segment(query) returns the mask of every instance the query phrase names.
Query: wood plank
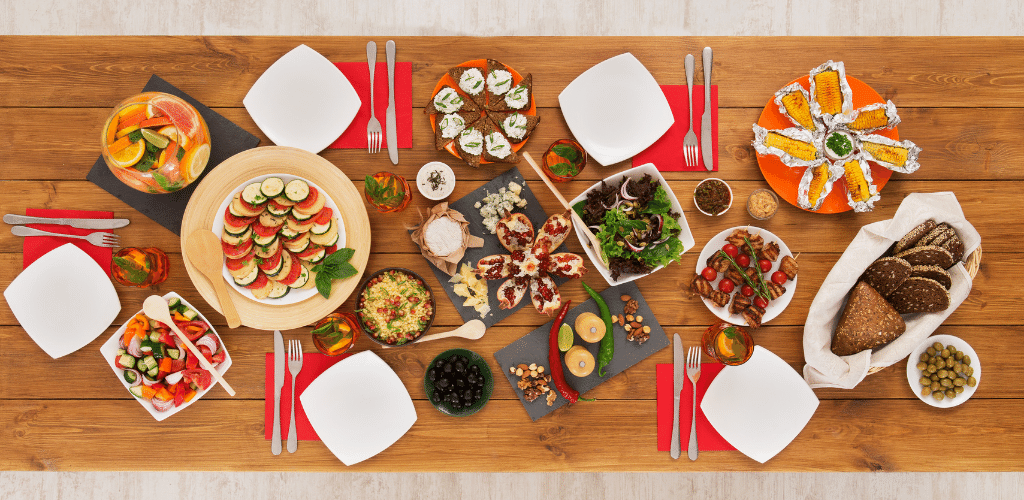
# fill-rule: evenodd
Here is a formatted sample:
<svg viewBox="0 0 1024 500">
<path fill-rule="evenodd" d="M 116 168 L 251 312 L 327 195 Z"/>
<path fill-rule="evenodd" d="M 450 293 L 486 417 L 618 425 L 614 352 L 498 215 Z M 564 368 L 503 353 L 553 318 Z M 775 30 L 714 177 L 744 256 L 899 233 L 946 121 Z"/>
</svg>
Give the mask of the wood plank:
<svg viewBox="0 0 1024 500">
<path fill-rule="evenodd" d="M 845 61 L 850 75 L 864 80 L 899 106 L 933 106 L 937 102 L 954 107 L 1017 107 L 1024 99 L 1024 40 L 1019 38 L 963 37 L 811 37 L 789 38 L 742 37 L 503 37 L 485 38 L 457 37 L 429 38 L 395 37 L 402 61 L 413 61 L 413 95 L 428 95 L 441 74 L 453 64 L 482 57 L 497 58 L 521 71 L 535 74 L 537 102 L 543 107 L 555 107 L 558 93 L 579 74 L 600 61 L 627 51 L 632 52 L 662 84 L 683 84 L 685 75 L 679 58 L 665 55 L 695 52 L 706 45 L 715 47 L 714 81 L 723 89 L 720 100 L 724 107 L 762 107 L 774 91 L 829 59 Z M 243 95 L 270 64 L 302 42 L 334 61 L 365 61 L 365 37 L 6 37 L 1 38 L 5 53 L 0 58 L 0 106 L 109 107 L 141 88 L 153 72 L 212 107 L 239 106 Z M 144 56 L 126 57 L 125 46 Z M 782 55 L 764 64 L 766 52 Z"/>
<path fill-rule="evenodd" d="M 58 360 L 50 359 L 18 326 L 0 327 L 0 386 L 0 399 L 60 400 L 70 398 L 132 400 L 99 352 L 99 348 L 117 329 L 111 328 L 83 349 Z M 472 350 L 484 356 L 497 378 L 492 398 L 496 400 L 518 400 L 513 388 L 500 376 L 510 367 L 498 365 L 491 354 L 531 331 L 531 326 L 498 326 L 492 328 L 478 341 L 457 339 L 420 344 L 400 349 L 386 349 L 364 338 L 358 340 L 354 352 L 372 350 L 382 357 L 397 373 L 415 400 L 426 400 L 422 382 L 426 368 L 435 357 L 445 350 L 458 347 Z M 984 378 L 972 399 L 1024 399 L 1024 387 L 1017 383 L 1024 375 L 1024 367 L 1017 363 L 1002 363 L 1005 338 L 1024 334 L 1024 327 L 981 328 L 973 326 L 942 326 L 935 333 L 955 335 L 972 343 L 982 364 Z M 271 333 L 245 328 L 234 330 L 217 327 L 232 357 L 232 365 L 226 376 L 238 394 L 232 398 L 219 388 L 212 391 L 203 399 L 252 399 L 264 400 L 264 353 L 273 351 Z M 656 364 L 672 362 L 671 349 L 663 349 L 619 376 L 612 378 L 586 394 L 601 400 L 655 400 L 657 391 L 654 382 Z M 915 399 L 914 392 L 907 384 L 906 363 L 902 361 L 878 373 L 869 376 L 853 390 L 819 389 L 815 391 L 820 399 Z M 805 364 L 802 344 L 803 330 L 802 326 L 774 326 L 768 325 L 753 334 L 756 343 L 788 361 L 793 369 L 801 373 Z M 699 344 L 704 326 L 673 326 L 667 331 L 680 334 L 687 345 Z M 66 384 L 54 384 L 51 377 L 25 377 L 26 373 L 74 374 L 73 393 L 69 393 Z M 307 328 L 283 331 L 285 338 L 303 340 L 306 352 L 314 352 Z M 525 362 L 539 362 L 547 366 L 546 360 L 521 360 Z"/>
<path fill-rule="evenodd" d="M 145 462 L 132 464 L 133 470 L 341 471 L 352 472 L 385 471 L 503 471 L 736 471 L 1024 471 L 1024 460 L 1019 452 L 1024 443 L 1024 400 L 977 400 L 949 410 L 938 410 L 916 401 L 863 400 L 822 401 L 814 417 L 791 444 L 766 464 L 759 464 L 735 451 L 703 452 L 697 462 L 671 460 L 667 452 L 657 452 L 653 403 L 637 405 L 634 401 L 598 401 L 561 409 L 533 424 L 515 401 L 493 401 L 472 417 L 450 418 L 441 414 L 424 401 L 415 401 L 418 420 L 409 433 L 379 455 L 349 468 L 342 464 L 319 442 L 300 442 L 299 453 L 276 457 L 269 453 L 269 443 L 265 440 L 262 401 L 203 401 L 160 424 L 158 435 L 183 436 L 192 444 L 176 448 L 174 453 L 155 453 Z M 0 421 L 6 431 L 0 437 L 0 469 L 71 471 L 126 469 L 125 443 L 152 441 L 155 429 L 133 401 L 7 401 L 0 409 Z M 959 423 L 935 432 L 936 420 Z M 125 425 L 126 417 L 136 419 L 137 424 Z"/>
<path fill-rule="evenodd" d="M 1019 124 L 1024 122 L 1024 108 L 988 109 L 982 114 L 973 108 L 899 108 L 902 122 L 899 126 L 901 137 L 911 140 L 924 149 L 921 158 L 924 167 L 910 176 L 896 175 L 897 179 L 922 180 L 1024 180 L 1024 170 L 1015 167 L 1024 161 L 1024 141 L 1020 141 Z M 4 123 L 6 133 L 0 136 L 0 179 L 65 180 L 81 179 L 100 154 L 95 140 L 85 140 L 77 134 L 53 134 L 53 123 L 102 124 L 111 108 L 0 108 L 0 123 Z M 730 180 L 762 179 L 751 144 L 751 124 L 757 121 L 761 110 L 748 108 L 721 108 L 720 113 L 719 177 Z M 413 150 L 400 150 L 400 165 L 394 168 L 399 174 L 413 177 L 421 165 L 431 161 L 443 161 L 455 167 L 459 180 L 489 180 L 502 166 L 471 169 L 446 152 L 437 152 L 432 146 L 434 139 L 426 117 L 416 107 L 413 111 Z M 572 136 L 559 110 L 555 108 L 541 108 L 538 113 L 543 120 L 525 149 L 538 159 L 554 140 Z M 361 177 L 382 167 L 378 159 L 358 150 L 326 150 L 320 154 L 354 176 Z M 273 144 L 258 128 L 244 108 L 216 108 L 217 112 L 259 137 L 263 146 Z M 591 162 L 578 179 L 593 182 L 629 166 L 627 161 L 607 168 Z M 669 172 L 665 175 L 670 180 L 701 179 L 705 174 Z"/>
</svg>

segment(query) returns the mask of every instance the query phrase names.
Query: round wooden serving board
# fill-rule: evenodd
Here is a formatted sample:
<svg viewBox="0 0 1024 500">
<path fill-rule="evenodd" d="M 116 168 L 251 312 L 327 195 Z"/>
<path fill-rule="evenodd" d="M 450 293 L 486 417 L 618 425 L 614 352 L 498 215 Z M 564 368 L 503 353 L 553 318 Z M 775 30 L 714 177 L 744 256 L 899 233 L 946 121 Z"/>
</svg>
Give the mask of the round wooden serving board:
<svg viewBox="0 0 1024 500">
<path fill-rule="evenodd" d="M 347 233 L 346 246 L 355 250 L 351 263 L 358 271 L 357 275 L 335 283 L 329 300 L 317 295 L 301 302 L 288 305 L 275 305 L 258 303 L 244 297 L 232 288 L 228 292 L 234 302 L 243 325 L 261 330 L 290 329 L 308 325 L 330 314 L 348 298 L 358 285 L 367 263 L 370 251 L 370 223 L 361 195 L 348 177 L 334 165 L 322 157 L 296 148 L 273 146 L 250 149 L 228 159 L 211 171 L 195 191 L 186 208 L 182 221 L 181 240 L 184 264 L 190 279 L 206 301 L 219 312 L 221 308 L 212 285 L 189 260 L 184 250 L 187 236 L 197 229 L 207 229 L 211 227 L 218 208 L 226 197 L 231 196 L 240 184 L 256 176 L 274 173 L 286 173 L 310 179 L 322 188 L 337 204 Z"/>
</svg>

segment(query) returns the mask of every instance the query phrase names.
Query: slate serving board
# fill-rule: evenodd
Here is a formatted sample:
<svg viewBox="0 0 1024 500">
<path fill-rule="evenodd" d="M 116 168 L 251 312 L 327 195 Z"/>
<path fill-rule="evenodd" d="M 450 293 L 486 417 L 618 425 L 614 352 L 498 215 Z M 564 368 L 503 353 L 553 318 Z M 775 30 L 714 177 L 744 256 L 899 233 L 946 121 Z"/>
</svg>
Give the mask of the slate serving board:
<svg viewBox="0 0 1024 500">
<path fill-rule="evenodd" d="M 619 298 L 625 293 L 638 301 L 639 307 L 636 314 L 644 318 L 643 324 L 651 327 L 650 338 L 642 345 L 626 340 L 626 331 L 615 322 L 612 333 L 615 340 L 615 350 L 613 359 L 605 369 L 605 377 L 599 377 L 597 368 L 589 376 L 581 378 L 575 376 L 562 367 L 567 384 L 584 395 L 588 391 L 669 345 L 670 341 L 634 281 L 609 288 L 599 294 L 608 304 L 611 315 L 622 313 L 625 303 Z M 509 367 L 521 364 L 536 363 L 550 369 L 548 358 L 549 334 L 552 324 L 552 320 L 493 354 L 502 372 L 511 385 L 530 417 L 534 421 L 565 405 L 567 401 L 560 395 L 551 406 L 547 406 L 544 395 L 531 402 L 527 402 L 517 384 L 521 378 L 509 372 Z M 577 316 L 584 312 L 591 312 L 600 316 L 598 305 L 591 299 L 569 310 L 563 322 L 573 326 Z M 587 344 L 576 334 L 575 345 L 584 345 L 597 358 L 599 343 Z"/>
<path fill-rule="evenodd" d="M 513 211 L 525 213 L 538 231 L 549 216 L 540 205 L 517 167 L 513 167 L 457 201 L 449 202 L 449 207 L 460 212 L 469 223 L 469 232 L 484 239 L 483 247 L 468 249 L 459 265 L 466 263 L 472 268 L 476 268 L 477 263 L 481 258 L 492 255 L 510 253 L 500 243 L 495 235 L 489 233 L 483 226 L 483 219 L 479 209 L 475 208 L 475 203 L 482 200 L 488 193 L 498 193 L 501 187 L 508 187 L 510 182 L 515 182 L 524 186 L 519 196 L 527 200 L 526 208 L 517 208 Z M 498 323 L 523 307 L 534 308 L 528 292 L 517 306 L 511 309 L 499 309 L 496 289 L 506 280 L 488 280 L 488 293 L 491 310 L 483 319 L 473 307 L 462 305 L 466 299 L 454 293 L 454 283 L 450 283 L 451 276 L 431 264 L 432 271 L 463 320 L 481 319 L 488 328 Z M 562 278 L 555 278 L 556 283 L 560 285 L 568 280 Z M 567 251 L 564 243 L 555 252 Z"/>
<path fill-rule="evenodd" d="M 180 236 L 182 219 L 189 200 L 196 189 L 209 172 L 225 160 L 238 153 L 256 147 L 259 143 L 259 138 L 248 132 L 156 75 L 153 75 L 141 92 L 162 92 L 180 97 L 196 108 L 207 124 L 211 138 L 211 151 L 207 166 L 198 179 L 188 186 L 176 192 L 163 194 L 153 194 L 141 192 L 124 184 L 112 174 L 101 155 L 87 175 L 87 179 L 174 233 Z"/>
</svg>

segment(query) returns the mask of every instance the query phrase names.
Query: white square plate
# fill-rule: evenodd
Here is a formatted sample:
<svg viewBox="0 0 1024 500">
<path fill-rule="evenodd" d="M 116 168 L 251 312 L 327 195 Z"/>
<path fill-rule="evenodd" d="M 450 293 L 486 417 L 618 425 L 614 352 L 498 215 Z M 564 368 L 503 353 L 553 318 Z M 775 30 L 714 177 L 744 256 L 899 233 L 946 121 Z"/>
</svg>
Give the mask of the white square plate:
<svg viewBox="0 0 1024 500">
<path fill-rule="evenodd" d="M 338 362 L 315 379 L 299 396 L 310 423 L 328 449 L 346 465 L 353 465 L 372 457 L 389 447 L 405 434 L 418 418 L 410 395 L 395 372 L 372 351 L 363 351 Z"/>
<path fill-rule="evenodd" d="M 361 99 L 349 81 L 335 65 L 316 51 L 305 45 L 300 45 L 280 58 L 265 71 L 251 88 L 243 100 L 243 104 L 257 125 L 276 145 L 300 148 L 315 154 L 326 148 L 348 128 L 361 106 Z"/>
<path fill-rule="evenodd" d="M 17 276 L 3 293 L 16 318 L 31 338 L 49 355 L 55 359 L 77 351 L 98 337 L 115 319 L 121 308 L 115 289 L 106 273 L 90 256 L 73 244 L 68 243 L 49 252 L 34 262 Z"/>
<path fill-rule="evenodd" d="M 120 340 L 130 320 L 124 324 L 101 346 L 100 351 L 117 378 L 127 390 L 132 386 L 123 379 L 123 370 L 114 365 L 114 359 L 120 344 Z M 180 407 L 172 407 L 168 410 L 161 412 L 156 410 L 151 402 L 143 399 L 136 399 L 157 421 L 161 421 L 195 403 L 218 384 L 214 378 L 211 384 L 206 390 L 200 389 L 191 401 L 183 403 Z M 223 362 L 216 366 L 217 371 L 223 375 L 232 364 L 232 359 L 222 339 L 208 320 L 198 309 L 174 292 L 170 292 L 163 296 L 166 301 L 176 297 L 184 304 L 198 313 L 198 318 L 210 326 L 210 330 L 217 338 L 224 350 L 225 358 Z M 136 314 L 142 313 L 141 309 Z"/>
<path fill-rule="evenodd" d="M 799 374 L 782 359 L 762 346 L 755 346 L 752 356 L 746 363 L 738 366 L 726 366 L 712 382 L 701 403 L 701 408 L 708 420 L 721 436 L 739 451 L 760 463 L 764 463 L 785 448 L 800 432 L 811 418 L 819 404 L 818 398 Z"/>
<path fill-rule="evenodd" d="M 559 103 L 566 122 L 575 138 L 593 159 L 605 166 L 626 160 L 646 149 L 659 139 L 674 124 L 674 118 L 668 102 L 658 83 L 642 63 L 628 52 L 604 61 L 587 70 L 570 83 L 559 95 Z"/>
<path fill-rule="evenodd" d="M 639 179 L 648 174 L 662 185 L 665 189 L 671 202 L 671 210 L 681 215 L 677 220 L 682 229 L 678 237 L 684 246 L 684 253 L 695 247 L 695 241 L 686 220 L 685 214 L 677 198 L 662 175 L 657 169 L 653 163 L 648 163 L 611 175 L 602 181 L 609 185 L 618 185 L 619 180 L 624 176 L 633 179 Z M 603 266 L 593 264 L 610 286 L 629 282 L 654 273 L 665 267 L 660 265 L 647 274 L 621 274 L 618 280 L 613 281 L 609 270 Z M 592 263 L 600 262 L 600 257 L 590 248 L 587 238 L 580 227 L 575 227 L 576 235 Z M 593 185 L 570 202 L 570 206 L 574 206 L 578 202 L 586 199 L 587 193 L 600 186 L 600 182 Z"/>
</svg>

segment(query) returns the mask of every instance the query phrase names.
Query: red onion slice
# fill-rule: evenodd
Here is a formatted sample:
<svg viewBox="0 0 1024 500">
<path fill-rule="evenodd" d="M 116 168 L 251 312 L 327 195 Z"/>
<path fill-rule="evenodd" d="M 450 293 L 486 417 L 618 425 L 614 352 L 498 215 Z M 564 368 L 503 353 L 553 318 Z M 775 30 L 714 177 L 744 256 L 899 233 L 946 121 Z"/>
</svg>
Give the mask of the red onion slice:
<svg viewBox="0 0 1024 500">
<path fill-rule="evenodd" d="M 152 381 L 147 377 L 144 375 L 140 374 L 139 380 L 143 381 L 141 382 L 147 386 L 152 386 L 158 383 L 160 383 L 160 381 Z"/>
<path fill-rule="evenodd" d="M 125 350 L 131 355 L 137 358 L 141 358 L 144 354 L 141 350 L 141 339 L 137 336 L 133 336 L 129 344 Z"/>
<path fill-rule="evenodd" d="M 211 333 L 205 335 L 195 342 L 197 348 L 201 345 L 205 345 L 209 348 L 211 353 L 216 353 L 218 349 L 218 342 L 215 336 Z"/>
<path fill-rule="evenodd" d="M 154 397 L 150 400 L 156 410 L 160 412 L 166 411 L 170 409 L 174 406 L 173 400 L 167 401 L 162 401 Z"/>
<path fill-rule="evenodd" d="M 626 178 L 623 182 L 620 188 L 620 194 L 624 199 L 632 201 L 638 198 L 629 194 L 627 187 L 629 183 L 630 179 Z"/>
</svg>

